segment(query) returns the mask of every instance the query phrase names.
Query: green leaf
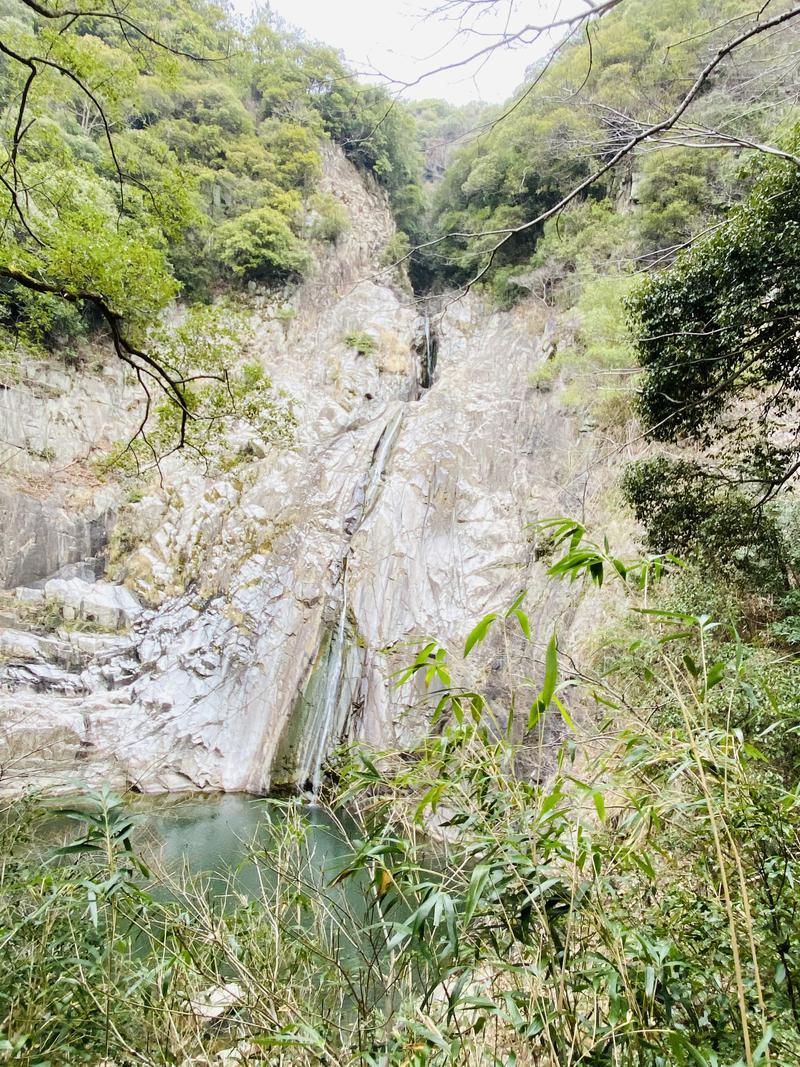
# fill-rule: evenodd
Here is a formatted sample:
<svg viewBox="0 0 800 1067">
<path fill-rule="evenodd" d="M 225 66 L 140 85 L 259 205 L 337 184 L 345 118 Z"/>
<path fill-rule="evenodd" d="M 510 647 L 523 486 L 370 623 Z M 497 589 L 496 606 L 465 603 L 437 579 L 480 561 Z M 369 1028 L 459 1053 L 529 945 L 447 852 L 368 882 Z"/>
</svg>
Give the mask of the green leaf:
<svg viewBox="0 0 800 1067">
<path fill-rule="evenodd" d="M 711 689 L 722 681 L 726 670 L 726 664 L 721 661 L 716 661 L 711 667 L 708 672 L 706 682 L 706 690 Z"/>
<path fill-rule="evenodd" d="M 683 658 L 684 665 L 695 680 L 699 676 L 700 670 L 691 656 L 687 653 Z"/>
<path fill-rule="evenodd" d="M 531 629 L 529 620 L 526 614 L 520 609 L 516 609 L 513 613 L 513 617 L 516 618 L 525 637 L 529 640 L 531 640 Z"/>
<path fill-rule="evenodd" d="M 556 705 L 564 722 L 571 731 L 575 732 L 575 724 L 568 710 L 561 700 L 557 696 L 553 696 L 553 701 Z"/>
<path fill-rule="evenodd" d="M 556 636 L 554 632 L 548 644 L 545 656 L 545 674 L 542 689 L 531 707 L 528 720 L 528 730 L 532 729 L 547 710 L 554 698 L 558 675 L 558 665 Z M 566 714 L 563 708 L 561 714 Z"/>
<path fill-rule="evenodd" d="M 473 869 L 465 903 L 464 917 L 463 921 L 465 925 L 469 924 L 476 910 L 491 874 L 491 867 L 487 864 L 479 864 Z"/>
<path fill-rule="evenodd" d="M 479 622 L 469 634 L 466 640 L 464 650 L 464 657 L 466 657 L 474 647 L 485 639 L 491 625 L 497 617 L 497 613 L 490 613 Z"/>
<path fill-rule="evenodd" d="M 505 617 L 508 618 L 514 614 L 518 608 L 520 608 L 527 594 L 527 590 L 521 590 L 505 614 Z"/>
</svg>

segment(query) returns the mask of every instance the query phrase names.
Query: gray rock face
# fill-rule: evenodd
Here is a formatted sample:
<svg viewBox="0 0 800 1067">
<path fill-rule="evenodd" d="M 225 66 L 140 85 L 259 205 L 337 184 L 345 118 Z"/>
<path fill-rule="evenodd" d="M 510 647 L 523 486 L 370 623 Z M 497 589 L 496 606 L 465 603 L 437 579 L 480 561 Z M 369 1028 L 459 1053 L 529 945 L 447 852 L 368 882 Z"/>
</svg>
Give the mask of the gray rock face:
<svg viewBox="0 0 800 1067">
<path fill-rule="evenodd" d="M 66 565 L 82 563 L 83 574 L 96 574 L 99 569 L 97 559 L 106 543 L 114 515 L 106 501 L 100 500 L 81 514 L 70 513 L 57 498 L 49 497 L 43 500 L 0 486 L 0 543 L 4 545 L 0 563 L 0 587 L 11 588 L 41 581 Z"/>
<path fill-rule="evenodd" d="M 142 612 L 141 604 L 126 587 L 102 582 L 91 583 L 76 577 L 70 578 L 53 578 L 46 582 L 43 590 L 45 599 L 58 605 L 65 620 L 70 621 L 78 620 L 95 624 L 104 629 L 112 631 L 128 628 Z"/>
<path fill-rule="evenodd" d="M 127 558 L 123 576 L 129 589 L 62 578 L 44 584 L 44 598 L 58 597 L 64 611 L 114 629 L 131 626 L 125 636 L 78 634 L 59 639 L 0 643 L 0 789 L 73 788 L 77 782 L 113 782 L 151 791 L 197 789 L 264 792 L 281 785 L 317 786 L 323 757 L 345 734 L 386 747 L 403 746 L 427 728 L 427 711 L 415 684 L 397 690 L 391 675 L 410 660 L 427 634 L 452 650 L 457 679 L 500 693 L 529 648 L 485 646 L 480 655 L 460 664 L 464 637 L 483 613 L 506 606 L 526 587 L 529 611 L 542 649 L 558 619 L 564 634 L 574 613 L 565 593 L 546 586 L 525 523 L 573 507 L 561 487 L 575 458 L 577 434 L 528 384 L 529 373 L 543 357 L 542 324 L 531 309 L 490 315 L 474 297 L 448 307 L 436 322 L 438 346 L 435 378 L 429 390 L 419 388 L 421 317 L 405 293 L 366 278 L 392 228 L 383 199 L 334 154 L 327 162 L 352 219 L 350 235 L 337 247 L 320 253 L 320 271 L 292 299 L 295 315 L 288 328 L 261 308 L 257 354 L 275 381 L 301 401 L 298 440 L 292 449 L 270 450 L 233 473 L 209 479 L 180 460 L 168 466 L 165 485 L 128 508 L 127 521 L 139 546 Z M 353 330 L 368 331 L 377 341 L 375 352 L 359 356 L 343 340 Z M 137 597 L 156 607 L 142 612 Z"/>
<path fill-rule="evenodd" d="M 21 365 L 21 380 L 0 388 L 0 415 L 2 463 L 0 477 L 0 589 L 44 581 L 65 565 L 84 562 L 84 572 L 96 575 L 102 571 L 101 554 L 112 525 L 118 494 L 113 486 L 101 486 L 89 471 L 92 459 L 97 458 L 133 424 L 142 399 L 125 379 L 120 365 L 112 361 L 94 371 L 67 367 L 55 360 L 48 362 L 28 360 Z"/>
</svg>

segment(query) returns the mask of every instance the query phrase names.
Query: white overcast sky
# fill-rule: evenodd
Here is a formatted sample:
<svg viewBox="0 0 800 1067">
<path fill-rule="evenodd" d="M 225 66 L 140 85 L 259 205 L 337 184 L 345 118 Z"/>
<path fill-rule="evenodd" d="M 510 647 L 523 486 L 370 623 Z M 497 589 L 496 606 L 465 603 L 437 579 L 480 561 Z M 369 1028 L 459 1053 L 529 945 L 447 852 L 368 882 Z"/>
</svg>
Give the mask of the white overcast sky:
<svg viewBox="0 0 800 1067">
<path fill-rule="evenodd" d="M 354 68 L 363 73 L 378 72 L 399 83 L 413 82 L 426 72 L 467 58 L 487 43 L 488 38 L 471 33 L 457 34 L 458 25 L 429 14 L 437 5 L 437 0 L 269 0 L 269 7 L 289 23 L 303 30 L 308 36 L 343 51 Z M 458 104 L 477 99 L 496 103 L 505 100 L 522 81 L 528 65 L 549 49 L 544 41 L 531 48 L 503 49 L 481 63 L 429 77 L 401 91 L 404 98 L 442 97 Z M 474 28 L 484 34 L 515 28 L 567 10 L 576 10 L 581 0 L 498 0 Z M 253 0 L 233 0 L 237 9 L 245 14 L 252 10 Z"/>
</svg>

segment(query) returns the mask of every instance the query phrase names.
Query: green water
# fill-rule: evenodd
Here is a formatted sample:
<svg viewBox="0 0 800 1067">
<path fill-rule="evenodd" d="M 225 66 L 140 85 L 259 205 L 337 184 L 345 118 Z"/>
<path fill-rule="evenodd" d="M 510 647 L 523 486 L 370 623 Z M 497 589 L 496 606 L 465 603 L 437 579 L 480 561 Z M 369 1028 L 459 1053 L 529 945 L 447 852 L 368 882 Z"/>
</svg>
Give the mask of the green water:
<svg viewBox="0 0 800 1067">
<path fill-rule="evenodd" d="M 150 869 L 150 878 L 142 877 L 141 885 L 161 900 L 190 882 L 207 887 L 214 896 L 233 891 L 237 897 L 257 898 L 274 880 L 276 863 L 289 861 L 302 874 L 303 880 L 321 887 L 332 880 L 352 854 L 353 824 L 346 818 L 335 818 L 323 809 L 296 801 L 287 802 L 234 794 L 131 797 L 124 810 L 136 821 L 130 841 L 135 854 Z M 96 801 L 78 796 L 50 805 L 50 814 L 41 822 L 29 848 L 36 854 L 52 859 L 62 846 L 83 837 L 84 823 L 59 814 L 59 809 L 96 810 Z"/>
<path fill-rule="evenodd" d="M 131 808 L 142 819 L 131 842 L 148 864 L 172 878 L 189 875 L 233 882 L 240 892 L 257 894 L 264 869 L 268 869 L 276 841 L 285 829 L 288 818 L 300 815 L 305 826 L 303 849 L 316 876 L 324 881 L 339 870 L 350 851 L 348 828 L 319 808 L 306 807 L 286 815 L 287 809 L 269 800 L 241 795 L 228 794 L 138 801 Z"/>
</svg>

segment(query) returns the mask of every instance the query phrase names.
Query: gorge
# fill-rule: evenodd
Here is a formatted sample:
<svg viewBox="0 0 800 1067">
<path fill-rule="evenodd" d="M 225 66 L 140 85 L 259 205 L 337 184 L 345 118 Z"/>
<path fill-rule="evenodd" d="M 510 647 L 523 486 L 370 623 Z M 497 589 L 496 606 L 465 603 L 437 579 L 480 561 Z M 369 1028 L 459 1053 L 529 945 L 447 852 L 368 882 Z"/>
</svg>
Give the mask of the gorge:
<svg viewBox="0 0 800 1067">
<path fill-rule="evenodd" d="M 138 502 L 124 503 L 100 486 L 83 522 L 130 538 L 114 573 L 124 586 L 85 580 L 103 546 L 69 538 L 74 515 L 32 495 L 24 517 L 13 504 L 4 511 L 7 574 L 23 557 L 25 582 L 11 587 L 3 619 L 2 790 L 108 783 L 144 791 L 199 789 L 264 793 L 281 786 L 318 789 L 323 759 L 346 737 L 361 737 L 379 748 L 401 747 L 427 729 L 420 690 L 393 687 L 392 677 L 431 635 L 458 648 L 474 619 L 528 591 L 541 647 L 557 622 L 566 641 L 571 619 L 570 598 L 546 588 L 526 524 L 585 499 L 587 453 L 573 423 L 528 382 L 546 352 L 547 317 L 529 303 L 509 313 L 492 312 L 478 296 L 418 307 L 401 275 L 381 271 L 378 252 L 394 227 L 382 193 L 333 149 L 326 154 L 324 181 L 351 217 L 348 234 L 321 257 L 315 275 L 291 297 L 289 324 L 278 323 L 272 306 L 255 296 L 252 350 L 274 381 L 298 402 L 297 443 L 209 477 L 187 462 L 165 461 L 162 482 Z M 62 414 L 72 399 L 12 386 L 3 395 L 15 431 L 14 481 L 46 476 L 44 462 L 24 447 L 32 428 L 56 454 L 49 466 L 81 465 L 96 437 L 109 431 L 107 376 L 83 381 L 84 425 L 75 429 Z M 12 609 L 33 605 L 64 611 L 65 623 L 52 637 L 26 633 Z M 360 355 L 342 340 L 357 329 L 375 339 L 375 349 Z M 119 621 L 93 616 L 92 603 L 103 598 L 120 607 Z M 479 668 L 498 685 L 505 684 L 490 647 Z M 73 604 L 92 632 L 69 627 L 67 605 Z M 123 392 L 132 408 L 127 425 L 139 415 L 135 397 Z"/>
<path fill-rule="evenodd" d="M 413 23 L 417 76 L 365 70 L 352 49 L 376 35 L 399 61 L 406 0 L 277 0 L 249 11 L 210 0 L 0 0 L 0 954 L 0 1063 L 68 1067 L 794 1067 L 800 1060 L 800 9 L 794 0 L 436 0 Z M 524 55 L 525 82 L 506 100 L 467 99 L 496 62 L 505 78 Z M 347 56 L 310 38 L 324 13 L 348 39 Z M 452 100 L 424 96 L 451 78 Z"/>
</svg>

